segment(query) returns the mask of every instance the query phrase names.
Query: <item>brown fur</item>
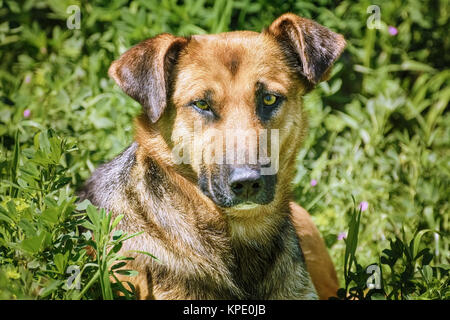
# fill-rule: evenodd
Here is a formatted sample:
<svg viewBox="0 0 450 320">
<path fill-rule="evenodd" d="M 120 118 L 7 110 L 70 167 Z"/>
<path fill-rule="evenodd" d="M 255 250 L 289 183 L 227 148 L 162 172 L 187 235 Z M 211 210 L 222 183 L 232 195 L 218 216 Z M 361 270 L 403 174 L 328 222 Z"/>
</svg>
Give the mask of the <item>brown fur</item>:
<svg viewBox="0 0 450 320">
<path fill-rule="evenodd" d="M 88 182 L 82 196 L 115 213 L 126 213 L 119 227 L 129 232 L 146 231 L 140 238 L 127 241 L 122 250 L 145 250 L 159 257 L 159 262 L 140 255 L 130 265 L 141 273 L 136 279 L 130 279 L 137 289 L 140 298 L 173 299 L 217 299 L 246 298 L 269 299 L 311 299 L 318 295 L 322 300 L 336 294 L 338 284 L 333 265 L 318 231 L 306 211 L 291 201 L 291 180 L 295 172 L 295 158 L 307 132 L 307 119 L 302 107 L 302 97 L 318 82 L 326 78 L 332 65 L 343 49 L 345 42 L 342 37 L 311 21 L 289 13 L 280 17 L 263 33 L 243 31 L 185 38 L 164 34 L 142 42 L 122 55 L 110 68 L 110 74 L 124 91 L 142 104 L 144 113 L 136 119 L 135 143 L 110 163 L 100 168 Z M 251 209 L 239 210 L 234 206 L 220 206 L 216 200 L 198 187 L 202 178 L 210 189 L 213 179 L 224 176 L 223 166 L 205 163 L 201 156 L 213 145 L 208 130 L 223 132 L 232 128 L 245 130 L 278 129 L 280 133 L 279 167 L 273 200 Z M 267 119 L 255 109 L 259 92 L 274 92 L 283 97 L 282 106 Z M 207 117 L 193 109 L 191 101 L 206 100 L 213 108 Z M 182 145 L 190 164 L 179 164 L 173 157 L 174 147 Z M 201 123 L 204 131 L 194 136 L 195 123 Z M 200 150 L 191 142 L 200 139 Z"/>
</svg>

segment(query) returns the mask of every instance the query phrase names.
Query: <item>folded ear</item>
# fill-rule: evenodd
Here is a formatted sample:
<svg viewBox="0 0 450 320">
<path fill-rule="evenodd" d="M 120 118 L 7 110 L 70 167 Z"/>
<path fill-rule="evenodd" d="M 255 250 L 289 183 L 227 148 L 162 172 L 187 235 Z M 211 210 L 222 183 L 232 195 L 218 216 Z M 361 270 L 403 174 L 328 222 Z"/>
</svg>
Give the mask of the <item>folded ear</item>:
<svg viewBox="0 0 450 320">
<path fill-rule="evenodd" d="M 312 84 L 314 85 L 326 79 L 333 63 L 341 54 L 346 44 L 344 37 L 313 21 L 290 13 L 286 13 L 276 19 L 270 26 L 267 31 L 270 34 L 281 44 L 283 50 L 286 52 L 289 63 Z"/>
<path fill-rule="evenodd" d="M 171 77 L 177 61 L 180 52 L 188 42 L 187 38 L 178 37 L 168 34 L 162 34 L 153 38 L 143 41 L 127 51 L 117 60 L 113 62 L 109 69 L 109 74 L 121 88 L 128 95 L 140 103 L 153 123 L 159 119 L 167 105 L 168 95 L 170 88 Z"/>
</svg>

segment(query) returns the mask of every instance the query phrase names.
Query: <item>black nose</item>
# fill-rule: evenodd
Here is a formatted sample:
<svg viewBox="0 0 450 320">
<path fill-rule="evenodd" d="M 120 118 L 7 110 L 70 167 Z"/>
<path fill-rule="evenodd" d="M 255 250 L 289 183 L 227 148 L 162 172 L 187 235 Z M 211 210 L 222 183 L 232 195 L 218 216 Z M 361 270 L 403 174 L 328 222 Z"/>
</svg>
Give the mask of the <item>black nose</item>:
<svg viewBox="0 0 450 320">
<path fill-rule="evenodd" d="M 229 183 L 231 189 L 235 196 L 239 198 L 244 201 L 253 200 L 260 192 L 263 188 L 263 180 L 260 173 L 260 170 L 251 168 L 243 167 L 237 167 L 239 168 L 234 168 L 230 176 Z"/>
</svg>

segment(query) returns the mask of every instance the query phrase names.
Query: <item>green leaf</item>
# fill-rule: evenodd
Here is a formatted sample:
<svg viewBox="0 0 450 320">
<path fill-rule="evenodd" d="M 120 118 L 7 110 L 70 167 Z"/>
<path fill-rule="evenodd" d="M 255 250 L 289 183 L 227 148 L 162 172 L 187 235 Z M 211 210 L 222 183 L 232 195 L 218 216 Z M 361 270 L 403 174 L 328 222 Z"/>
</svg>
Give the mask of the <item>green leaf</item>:
<svg viewBox="0 0 450 320">
<path fill-rule="evenodd" d="M 120 242 L 115 245 L 114 246 L 111 250 L 112 253 L 116 253 L 119 252 L 122 247 L 123 243 L 124 242 Z"/>
<path fill-rule="evenodd" d="M 125 237 L 119 240 L 124 241 L 125 241 L 131 238 L 136 237 L 144 233 L 144 231 L 142 231 L 129 235 L 123 236 Z"/>
<path fill-rule="evenodd" d="M 411 60 L 406 60 L 408 61 L 404 61 L 401 66 L 402 70 L 416 71 L 423 72 L 433 72 L 436 70 L 435 69 L 426 64 L 417 61 Z"/>
<path fill-rule="evenodd" d="M 146 255 L 154 259 L 159 261 L 159 259 L 153 255 L 145 251 L 135 250 L 130 250 L 127 252 L 134 252 Z"/>
<path fill-rule="evenodd" d="M 450 264 L 439 264 L 435 266 L 438 268 L 439 268 L 443 269 L 447 271 L 450 270 Z"/>
<path fill-rule="evenodd" d="M 103 299 L 106 300 L 113 300 L 113 295 L 111 287 L 110 277 L 109 276 L 109 272 L 104 272 L 102 276 L 102 289 Z"/>
<path fill-rule="evenodd" d="M 35 269 L 40 267 L 40 263 L 39 260 L 35 259 L 36 260 L 33 260 L 29 262 L 28 261 L 27 268 L 31 269 Z"/>
<path fill-rule="evenodd" d="M 371 295 L 370 298 L 372 300 L 386 300 L 386 299 L 385 295 L 384 295 L 380 293 L 375 293 Z"/>
<path fill-rule="evenodd" d="M 91 230 L 99 231 L 101 227 L 99 213 L 96 207 L 92 205 L 88 205 L 86 211 L 87 214 L 90 220 L 94 226 L 95 228 Z"/>
<path fill-rule="evenodd" d="M 96 226 L 95 226 L 91 223 L 88 221 L 84 221 L 81 223 L 81 227 L 82 226 L 90 230 L 96 231 L 97 230 Z"/>
<path fill-rule="evenodd" d="M 60 285 L 64 284 L 64 281 L 62 280 L 50 280 L 50 282 L 43 288 L 42 289 L 39 294 L 40 296 L 40 297 L 44 298 L 46 297 L 56 290 L 57 290 Z"/>
<path fill-rule="evenodd" d="M 355 256 L 358 240 L 358 234 L 361 215 L 361 210 L 357 210 L 354 206 L 352 215 L 349 224 L 348 236 L 345 242 L 346 246 L 344 254 L 344 273 L 347 274 L 351 270 L 353 262 L 356 260 Z M 353 198 L 354 204 L 355 202 Z"/>
<path fill-rule="evenodd" d="M 412 255 L 414 259 L 416 259 L 419 249 L 422 236 L 426 233 L 429 232 L 433 231 L 429 229 L 425 229 L 420 231 L 419 231 L 415 237 L 414 236 L 412 251 Z"/>
<path fill-rule="evenodd" d="M 123 236 L 124 234 L 125 233 L 121 230 L 115 230 L 113 233 L 113 240 L 117 240 Z"/>
<path fill-rule="evenodd" d="M 23 240 L 20 245 L 20 246 L 23 250 L 32 254 L 35 254 L 39 252 L 44 241 L 45 235 L 43 231 L 40 235 L 27 239 Z"/>
<path fill-rule="evenodd" d="M 38 230 L 34 223 L 33 223 L 29 220 L 25 218 L 23 218 L 19 221 L 18 225 L 25 235 L 25 238 L 31 238 L 36 236 L 38 231 Z"/>
<path fill-rule="evenodd" d="M 60 274 L 64 274 L 65 270 L 66 257 L 62 254 L 61 253 L 57 253 L 54 257 L 54 262 L 57 269 Z"/>
<path fill-rule="evenodd" d="M 9 224 L 13 224 L 14 222 L 7 214 L 6 210 L 4 210 L 0 205 L 0 220 L 7 222 Z"/>
<path fill-rule="evenodd" d="M 76 210 L 78 211 L 82 211 L 86 210 L 89 205 L 92 205 L 90 201 L 87 199 L 86 199 L 81 202 L 76 204 Z"/>
<path fill-rule="evenodd" d="M 424 265 L 422 269 L 422 274 L 426 282 L 429 283 L 432 281 L 433 273 L 433 271 L 431 267 L 427 265 Z"/>
<path fill-rule="evenodd" d="M 19 143 L 19 132 L 17 129 L 15 136 L 15 141 L 13 153 L 13 158 L 11 162 L 10 173 L 11 181 L 14 183 L 18 182 L 17 181 L 17 170 L 19 159 L 19 148 L 20 150 Z M 18 190 L 16 187 L 11 187 L 11 194 L 16 197 Z"/>
<path fill-rule="evenodd" d="M 105 235 L 110 233 L 112 228 L 111 227 L 111 221 L 112 215 L 111 213 L 107 213 L 105 209 L 103 208 L 100 209 L 102 218 L 101 221 L 102 231 Z"/>
<path fill-rule="evenodd" d="M 52 207 L 54 208 L 49 208 L 45 209 L 41 215 L 41 219 L 43 220 L 52 226 L 58 222 L 61 212 L 59 209 L 60 208 L 56 208 Z"/>
<path fill-rule="evenodd" d="M 125 216 L 122 214 L 120 215 L 118 215 L 114 220 L 111 226 L 111 229 L 115 229 L 118 224 L 122 219 Z"/>
<path fill-rule="evenodd" d="M 8 201 L 6 205 L 8 210 L 9 216 L 17 216 L 16 208 L 15 204 L 13 200 L 9 200 L 11 201 Z"/>
<path fill-rule="evenodd" d="M 136 276 L 140 273 L 138 271 L 132 270 L 115 270 L 115 273 L 117 273 L 121 275 L 129 276 L 131 277 Z"/>
<path fill-rule="evenodd" d="M 51 153 L 50 142 L 48 138 L 48 133 L 44 131 L 38 134 L 39 149 L 46 155 L 48 155 Z"/>
<path fill-rule="evenodd" d="M 111 267 L 111 271 L 112 270 L 118 269 L 126 265 L 126 262 L 120 262 L 116 264 L 115 264 Z"/>
</svg>

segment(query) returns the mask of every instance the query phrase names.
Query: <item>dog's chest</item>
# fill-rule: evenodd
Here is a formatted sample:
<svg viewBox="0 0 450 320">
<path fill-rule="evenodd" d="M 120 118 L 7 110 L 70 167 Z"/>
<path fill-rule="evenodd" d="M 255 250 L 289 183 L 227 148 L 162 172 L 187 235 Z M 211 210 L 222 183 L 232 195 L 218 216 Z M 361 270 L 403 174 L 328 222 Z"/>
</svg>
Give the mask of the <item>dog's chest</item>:
<svg viewBox="0 0 450 320">
<path fill-rule="evenodd" d="M 178 186 L 170 183 L 168 178 L 154 166 L 146 169 L 147 174 L 145 179 L 138 179 L 131 185 L 129 193 L 133 193 L 132 215 L 136 217 L 135 222 L 145 222 L 147 226 L 147 240 L 133 245 L 140 247 L 131 249 L 151 252 L 159 259 L 161 263 L 150 263 L 150 270 L 155 298 L 170 299 L 287 299 L 306 298 L 310 292 L 314 292 L 304 265 L 300 248 L 294 231 L 288 219 L 274 227 L 271 233 L 263 238 L 245 239 L 231 239 L 226 219 L 218 213 Z"/>
<path fill-rule="evenodd" d="M 213 242 L 203 241 L 203 244 L 208 243 L 210 247 L 195 248 L 204 252 L 203 255 L 188 255 L 177 254 L 178 260 L 169 265 L 157 267 L 154 271 L 155 291 L 160 293 L 160 297 L 166 299 L 308 299 L 315 296 L 315 292 L 298 249 L 294 245 L 295 241 L 285 241 L 285 236 L 290 234 L 285 230 L 279 233 L 284 237 L 273 238 L 264 243 L 255 241 L 247 243 L 235 242 L 226 240 Z M 188 264 L 183 263 L 187 260 Z"/>
</svg>

